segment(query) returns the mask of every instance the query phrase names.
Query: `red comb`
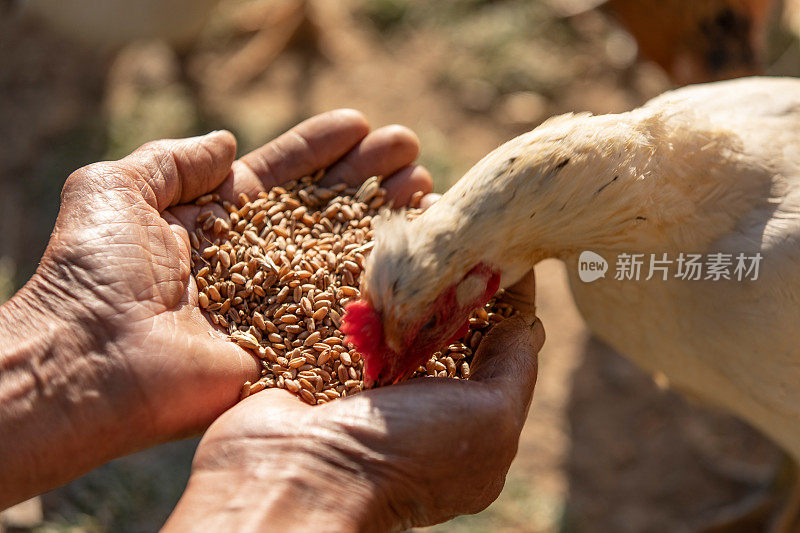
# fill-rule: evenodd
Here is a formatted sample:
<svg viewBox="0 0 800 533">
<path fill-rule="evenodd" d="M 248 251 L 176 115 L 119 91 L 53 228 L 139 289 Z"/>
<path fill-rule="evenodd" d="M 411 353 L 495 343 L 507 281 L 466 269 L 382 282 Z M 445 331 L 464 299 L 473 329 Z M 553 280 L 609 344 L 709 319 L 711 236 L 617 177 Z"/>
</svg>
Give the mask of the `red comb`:
<svg viewBox="0 0 800 533">
<path fill-rule="evenodd" d="M 382 349 L 383 335 L 381 318 L 368 301 L 364 300 L 359 300 L 347 304 L 345 310 L 340 329 L 345 335 L 345 341 L 351 343 L 365 359 L 365 381 L 373 381 L 377 379 L 383 363 L 384 349 Z"/>
</svg>

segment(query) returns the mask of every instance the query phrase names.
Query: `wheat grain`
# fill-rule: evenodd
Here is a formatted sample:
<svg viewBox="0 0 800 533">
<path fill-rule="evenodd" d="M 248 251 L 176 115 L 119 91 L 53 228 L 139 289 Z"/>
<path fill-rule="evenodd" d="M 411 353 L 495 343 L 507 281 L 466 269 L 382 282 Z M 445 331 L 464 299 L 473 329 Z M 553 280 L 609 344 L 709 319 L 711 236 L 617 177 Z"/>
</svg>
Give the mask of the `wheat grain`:
<svg viewBox="0 0 800 533">
<path fill-rule="evenodd" d="M 197 218 L 198 229 L 190 234 L 193 272 L 199 293 L 198 302 L 214 324 L 226 330 L 231 340 L 258 356 L 261 366 L 261 378 L 254 383 L 246 382 L 240 390 L 243 398 L 267 388 L 284 388 L 310 404 L 319 404 L 356 394 L 363 389 L 363 360 L 360 354 L 345 343 L 339 328 L 345 304 L 360 297 L 359 284 L 372 242 L 374 221 L 379 209 L 386 204 L 386 195 L 377 178 L 369 180 L 357 190 L 342 184 L 329 188 L 318 187 L 320 173 L 261 193 L 253 201 L 245 194 L 238 195 L 236 203 L 224 202 L 214 193 L 197 198 L 196 204 L 205 207 Z M 513 312 L 512 307 L 493 301 L 470 318 L 470 331 L 464 338 L 432 356 L 415 374 L 466 379 L 470 374 L 469 362 L 487 330 Z M 416 216 L 422 195 L 414 194 L 408 216 Z M 215 216 L 211 207 L 219 207 L 228 213 L 226 219 Z"/>
</svg>

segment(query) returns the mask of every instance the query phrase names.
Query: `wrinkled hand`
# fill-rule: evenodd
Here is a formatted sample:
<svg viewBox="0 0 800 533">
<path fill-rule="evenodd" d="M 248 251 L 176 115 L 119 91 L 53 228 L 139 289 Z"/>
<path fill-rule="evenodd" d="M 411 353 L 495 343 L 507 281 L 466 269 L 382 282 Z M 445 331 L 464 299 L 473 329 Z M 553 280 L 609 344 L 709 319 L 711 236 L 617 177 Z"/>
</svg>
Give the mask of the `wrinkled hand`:
<svg viewBox="0 0 800 533">
<path fill-rule="evenodd" d="M 229 132 L 216 132 L 197 138 L 151 142 L 119 161 L 92 164 L 71 174 L 64 187 L 56 227 L 36 275 L 0 312 L 0 333 L 18 352 L 0 356 L 0 370 L 10 389 L 0 393 L 21 403 L 4 402 L 6 420 L 19 432 L 19 445 L 0 446 L 0 456 L 28 458 L 32 464 L 20 467 L 30 479 L 16 480 L 9 474 L 8 485 L 24 486 L 64 481 L 111 458 L 142 447 L 199 431 L 237 400 L 242 382 L 259 376 L 255 359 L 215 330 L 197 307 L 197 288 L 190 274 L 190 249 L 187 230 L 193 230 L 197 207 L 179 206 L 213 190 L 231 201 L 242 191 L 252 196 L 270 187 L 330 167 L 326 180 L 359 182 L 373 175 L 386 176 L 385 186 L 400 205 L 416 190 L 430 191 L 432 184 L 428 172 L 411 164 L 418 154 L 418 140 L 409 130 L 394 125 L 371 132 L 365 120 L 356 111 L 342 110 L 321 115 L 302 123 L 274 141 L 235 161 L 236 142 Z M 71 459 L 56 467 L 25 444 L 26 433 L 37 433 L 28 423 L 34 408 L 41 431 L 60 441 L 59 448 Z M 0 509 L 5 494 L 0 485 Z"/>
<path fill-rule="evenodd" d="M 537 374 L 537 354 L 545 339 L 541 322 L 533 317 L 533 275 L 529 274 L 511 292 L 524 303 L 522 316 L 505 320 L 484 339 L 476 355 L 473 376 L 468 382 L 443 378 L 420 378 L 314 407 L 303 404 L 283 390 L 268 390 L 250 397 L 221 416 L 208 430 L 198 449 L 188 490 L 167 525 L 175 529 L 224 526 L 230 529 L 258 529 L 268 523 L 273 530 L 386 530 L 438 523 L 459 514 L 479 512 L 500 494 L 506 473 L 517 450 L 518 439 L 530 405 Z"/>
</svg>

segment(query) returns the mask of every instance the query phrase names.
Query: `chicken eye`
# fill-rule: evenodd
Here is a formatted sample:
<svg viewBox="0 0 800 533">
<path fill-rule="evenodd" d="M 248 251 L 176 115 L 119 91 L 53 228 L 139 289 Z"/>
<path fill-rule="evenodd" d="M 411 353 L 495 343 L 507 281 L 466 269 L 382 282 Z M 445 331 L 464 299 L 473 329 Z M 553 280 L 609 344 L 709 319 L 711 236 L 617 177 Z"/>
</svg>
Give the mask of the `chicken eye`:
<svg viewBox="0 0 800 533">
<path fill-rule="evenodd" d="M 423 329 L 427 329 L 434 328 L 438 323 L 438 317 L 434 314 L 422 328 Z"/>
</svg>

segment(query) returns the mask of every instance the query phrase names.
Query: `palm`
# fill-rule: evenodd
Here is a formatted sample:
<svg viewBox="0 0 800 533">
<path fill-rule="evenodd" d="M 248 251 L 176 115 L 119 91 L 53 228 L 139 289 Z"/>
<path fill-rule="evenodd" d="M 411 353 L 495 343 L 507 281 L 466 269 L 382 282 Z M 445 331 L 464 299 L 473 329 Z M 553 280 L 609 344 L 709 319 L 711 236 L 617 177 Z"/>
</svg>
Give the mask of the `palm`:
<svg viewBox="0 0 800 533">
<path fill-rule="evenodd" d="M 369 481 L 395 515 L 383 517 L 385 524 L 401 521 L 405 527 L 437 523 L 456 515 L 477 512 L 494 500 L 502 488 L 506 472 L 516 452 L 516 444 L 531 400 L 537 369 L 535 356 L 544 341 L 544 333 L 539 322 L 529 329 L 532 313 L 526 319 L 512 318 L 495 328 L 485 340 L 476 356 L 476 372 L 470 381 L 422 378 L 398 385 L 365 392 L 353 397 L 312 408 L 295 400 L 283 391 L 271 390 L 253 396 L 221 416 L 206 433 L 195 459 L 195 471 L 235 469 L 246 463 L 251 471 L 258 471 L 263 461 L 267 472 L 276 462 L 274 449 L 305 451 L 309 456 L 303 463 L 313 466 L 333 462 L 346 465 L 342 470 L 357 472 L 358 481 L 340 480 L 339 486 L 357 485 Z M 308 477 L 326 479 L 326 473 L 311 471 Z M 533 280 L 529 277 L 530 290 L 525 296 L 533 297 Z"/>
<path fill-rule="evenodd" d="M 190 253 L 187 231 L 193 231 L 198 208 L 184 204 L 214 189 L 229 200 L 241 191 L 252 195 L 271 186 L 327 167 L 345 157 L 331 172 L 362 180 L 374 174 L 392 176 L 388 183 L 401 200 L 417 188 L 430 189 L 430 178 L 422 168 L 408 166 L 417 154 L 416 139 L 408 132 L 395 128 L 370 133 L 361 116 L 351 112 L 317 116 L 270 144 L 234 162 L 235 145 L 229 134 L 218 134 L 206 147 L 193 140 L 146 146 L 120 162 L 87 167 L 68 180 L 62 196 L 62 208 L 53 239 L 43 262 L 78 281 L 81 305 L 91 308 L 93 336 L 102 338 L 106 357 L 101 366 L 127 394 L 124 416 L 150 424 L 155 441 L 199 430 L 236 401 L 241 383 L 258 375 L 254 359 L 211 326 L 197 306 L 197 288 L 190 274 Z"/>
<path fill-rule="evenodd" d="M 497 497 L 503 486 L 504 476 L 515 454 L 515 447 L 506 444 L 516 441 L 523 422 L 516 406 L 510 405 L 492 389 L 478 382 L 457 381 L 445 378 L 422 378 L 404 384 L 375 390 L 316 408 L 306 406 L 278 390 L 261 393 L 226 414 L 214 428 L 213 440 L 207 440 L 198 456 L 198 467 L 203 468 L 206 463 L 219 463 L 221 454 L 237 441 L 269 445 L 286 436 L 280 433 L 292 427 L 292 440 L 312 442 L 321 452 L 348 444 L 348 453 L 368 455 L 369 461 L 363 465 L 368 478 L 379 479 L 390 470 L 401 490 L 389 489 L 385 495 L 392 503 L 391 508 L 401 515 L 414 514 L 413 522 L 405 526 L 435 524 L 458 514 L 476 513 Z M 404 508 L 409 502 L 416 501 L 418 493 L 429 493 L 436 505 Z"/>
</svg>

